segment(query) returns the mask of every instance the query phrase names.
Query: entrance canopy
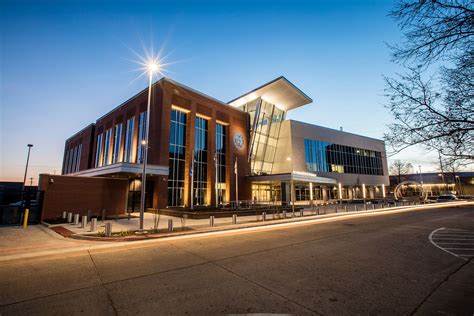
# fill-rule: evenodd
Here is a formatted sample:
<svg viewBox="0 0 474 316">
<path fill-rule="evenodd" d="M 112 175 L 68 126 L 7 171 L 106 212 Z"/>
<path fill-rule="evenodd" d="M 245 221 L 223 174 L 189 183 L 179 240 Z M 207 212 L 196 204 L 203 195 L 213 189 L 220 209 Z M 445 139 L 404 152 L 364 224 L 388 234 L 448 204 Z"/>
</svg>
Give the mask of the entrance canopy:
<svg viewBox="0 0 474 316">
<path fill-rule="evenodd" d="M 94 177 L 98 176 L 113 175 L 121 175 L 125 176 L 132 175 L 134 176 L 142 174 L 143 166 L 144 165 L 140 164 L 127 163 L 123 162 L 97 168 L 84 170 L 70 175 L 77 176 Z M 146 171 L 147 175 L 160 175 L 167 176 L 169 171 L 169 166 L 153 165 L 147 164 Z"/>
<path fill-rule="evenodd" d="M 315 174 L 303 172 L 298 172 L 294 171 L 290 173 L 287 173 L 266 175 L 250 176 L 246 178 L 253 183 L 264 182 L 291 182 L 289 181 L 304 182 L 322 184 L 332 185 L 336 185 L 338 183 L 335 179 L 320 177 Z"/>
</svg>

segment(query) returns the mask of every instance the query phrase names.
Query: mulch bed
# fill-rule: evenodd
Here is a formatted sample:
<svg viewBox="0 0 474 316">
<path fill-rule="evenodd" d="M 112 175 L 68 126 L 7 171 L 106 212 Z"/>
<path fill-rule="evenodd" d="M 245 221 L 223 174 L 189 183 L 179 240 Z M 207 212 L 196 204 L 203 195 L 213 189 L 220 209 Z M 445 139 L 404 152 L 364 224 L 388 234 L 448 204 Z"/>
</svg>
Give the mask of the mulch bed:
<svg viewBox="0 0 474 316">
<path fill-rule="evenodd" d="M 61 235 L 65 237 L 68 237 L 74 234 L 76 234 L 75 233 L 69 230 L 62 226 L 58 226 L 56 227 L 51 227 L 50 229 Z"/>
</svg>

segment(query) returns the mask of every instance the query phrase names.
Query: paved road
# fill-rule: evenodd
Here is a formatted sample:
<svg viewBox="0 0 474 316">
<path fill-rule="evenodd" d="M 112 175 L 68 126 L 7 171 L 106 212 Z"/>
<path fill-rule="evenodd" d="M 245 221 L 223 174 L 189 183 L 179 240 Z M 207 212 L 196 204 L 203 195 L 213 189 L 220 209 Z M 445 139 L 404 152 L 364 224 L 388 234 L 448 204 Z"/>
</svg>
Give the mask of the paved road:
<svg viewBox="0 0 474 316">
<path fill-rule="evenodd" d="M 431 244 L 429 237 L 432 232 L 442 227 L 474 233 L 474 208 L 470 206 L 417 211 L 397 214 L 349 219 L 342 221 L 247 233 L 238 233 L 216 237 L 203 237 L 110 249 L 86 251 L 33 259 L 25 259 L 0 263 L 0 315 L 35 314 L 186 314 L 264 313 L 319 314 L 434 314 L 438 312 L 470 315 L 474 314 L 474 259 L 456 257 Z"/>
</svg>

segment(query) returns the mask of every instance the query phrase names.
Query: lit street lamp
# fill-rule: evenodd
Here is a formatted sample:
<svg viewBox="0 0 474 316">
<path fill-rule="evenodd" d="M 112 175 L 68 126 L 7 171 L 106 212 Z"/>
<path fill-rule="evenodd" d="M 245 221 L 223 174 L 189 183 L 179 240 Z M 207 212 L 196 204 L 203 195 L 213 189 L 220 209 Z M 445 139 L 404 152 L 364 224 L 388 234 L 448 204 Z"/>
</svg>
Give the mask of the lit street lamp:
<svg viewBox="0 0 474 316">
<path fill-rule="evenodd" d="M 150 112 L 151 96 L 152 82 L 153 74 L 159 70 L 159 64 L 155 61 L 151 61 L 148 65 L 147 69 L 149 74 L 148 101 L 147 106 L 146 125 L 144 134 L 146 138 L 142 141 L 143 149 L 143 163 L 142 176 L 141 193 L 140 216 L 140 220 L 139 229 L 142 230 L 144 229 L 144 218 L 145 204 L 146 198 L 145 200 L 146 184 L 146 173 L 147 157 L 149 145 L 148 146 L 149 136 L 149 130 Z"/>
</svg>

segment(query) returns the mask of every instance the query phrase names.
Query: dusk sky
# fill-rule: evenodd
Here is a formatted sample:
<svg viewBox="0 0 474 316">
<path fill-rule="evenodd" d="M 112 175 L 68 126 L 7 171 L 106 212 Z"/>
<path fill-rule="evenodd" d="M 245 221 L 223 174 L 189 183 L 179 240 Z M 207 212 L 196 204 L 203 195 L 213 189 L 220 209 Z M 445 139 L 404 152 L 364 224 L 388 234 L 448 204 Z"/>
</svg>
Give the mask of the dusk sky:
<svg viewBox="0 0 474 316">
<path fill-rule="evenodd" d="M 147 86 L 147 79 L 139 76 L 136 53 L 142 55 L 153 47 L 168 56 L 167 76 L 204 93 L 226 102 L 281 75 L 286 77 L 314 100 L 314 104 L 289 112 L 289 118 L 337 129 L 341 126 L 346 131 L 381 139 L 391 119 L 385 107 L 383 75 L 392 75 L 401 69 L 390 62 L 389 50 L 386 44 L 400 42 L 400 30 L 387 14 L 393 5 L 393 1 L 251 1 L 247 2 L 221 1 L 206 2 L 190 1 L 113 1 L 107 2 L 85 1 L 4 1 L 0 1 L 0 58 L 1 62 L 0 95 L 1 108 L 0 133 L 0 180 L 22 181 L 28 142 L 33 144 L 29 176 L 36 182 L 39 173 L 60 173 L 65 140 Z M 409 161 L 415 166 L 421 165 L 423 171 L 436 171 L 436 156 L 413 148 L 394 157 Z"/>
</svg>

